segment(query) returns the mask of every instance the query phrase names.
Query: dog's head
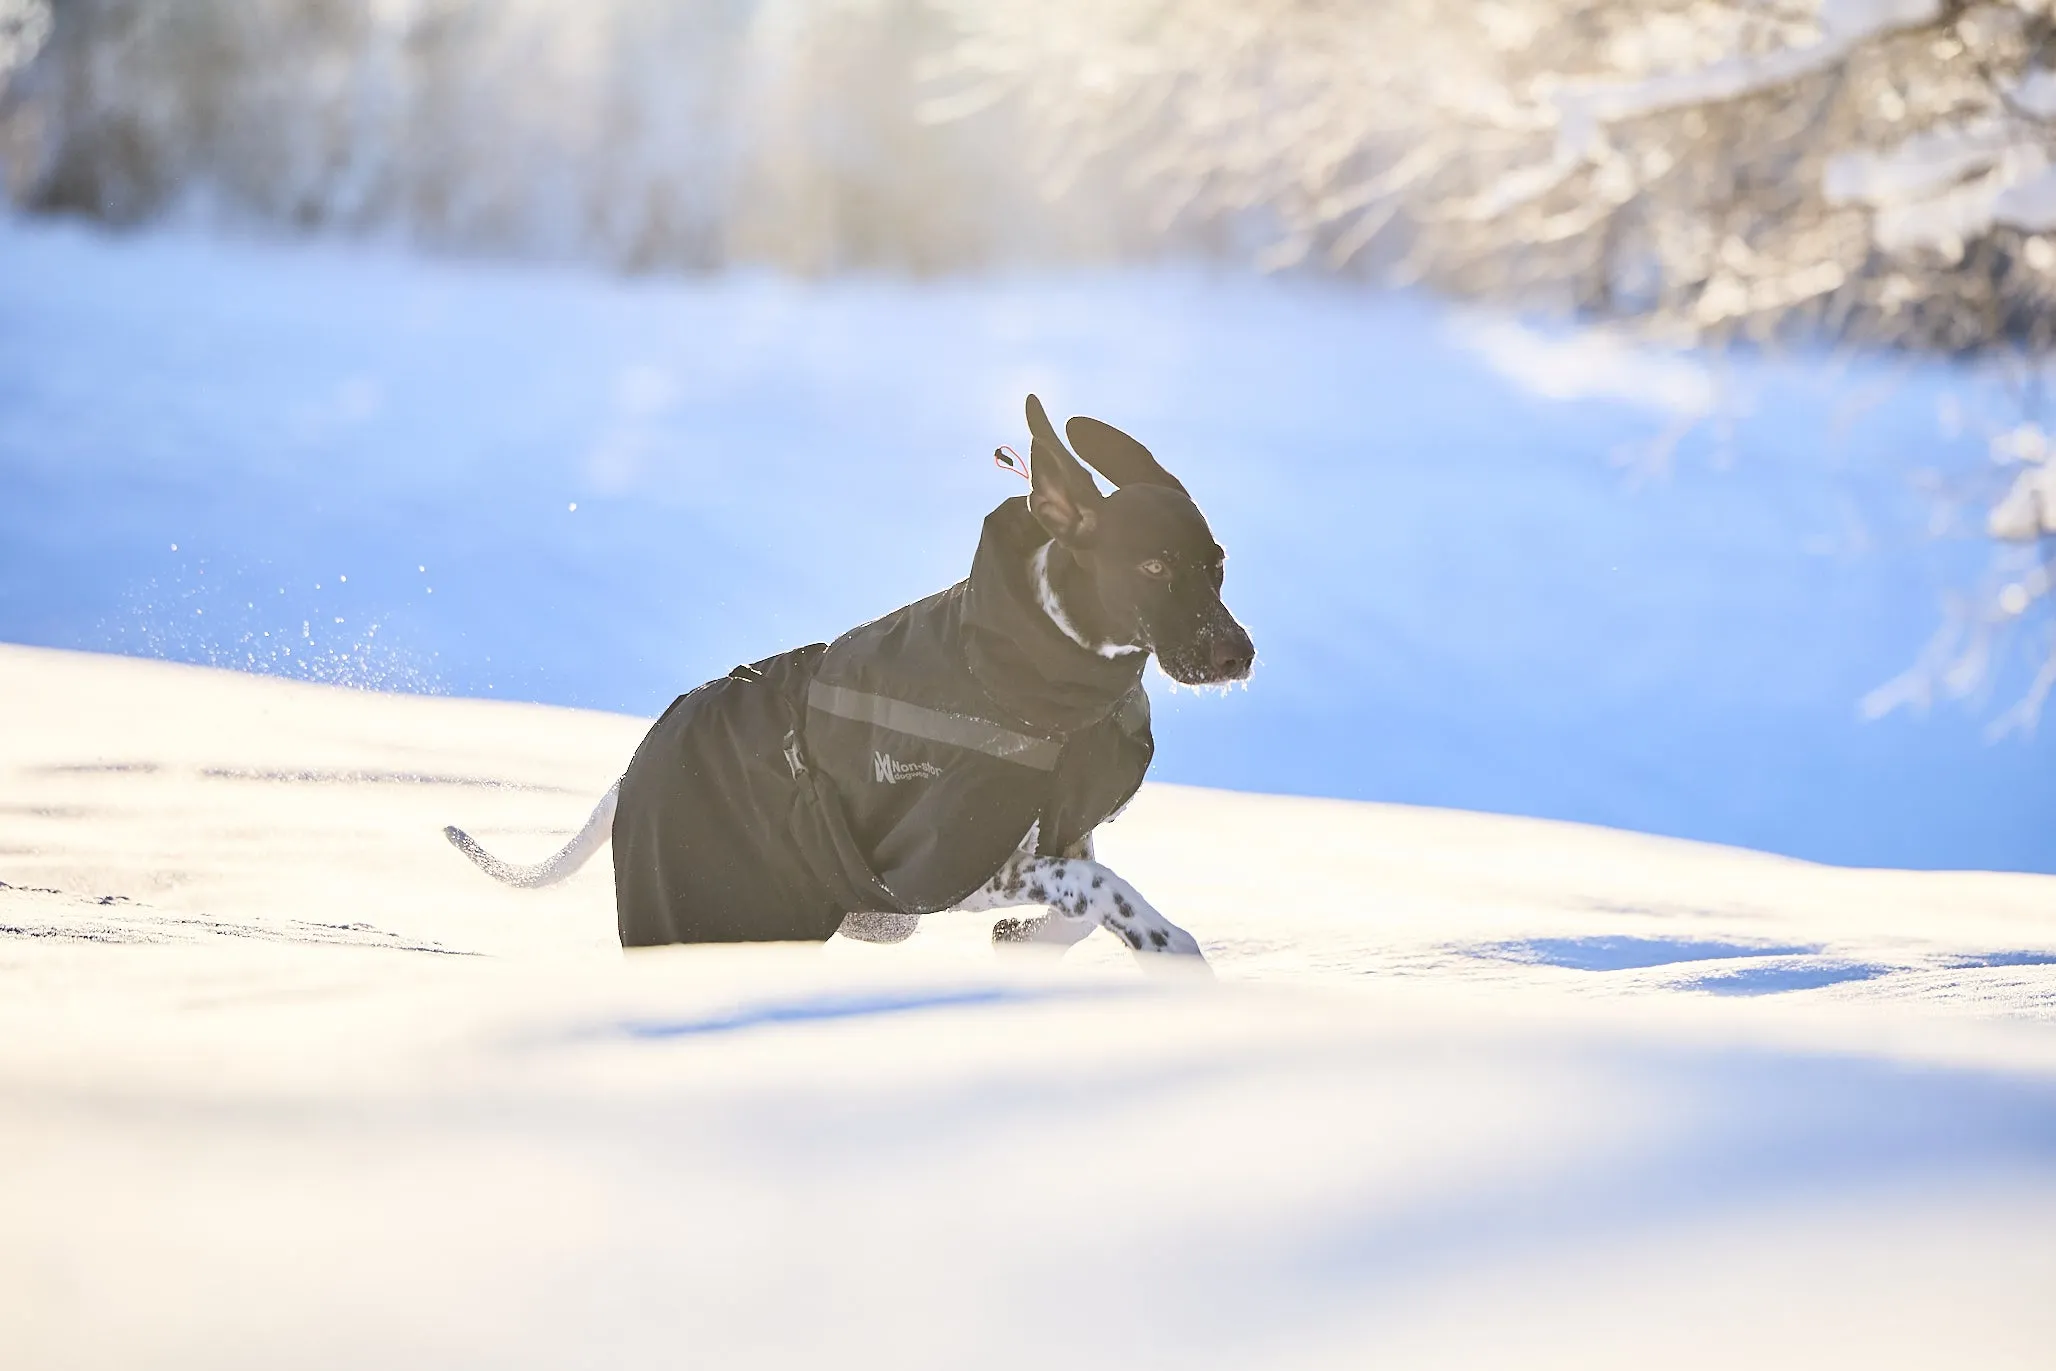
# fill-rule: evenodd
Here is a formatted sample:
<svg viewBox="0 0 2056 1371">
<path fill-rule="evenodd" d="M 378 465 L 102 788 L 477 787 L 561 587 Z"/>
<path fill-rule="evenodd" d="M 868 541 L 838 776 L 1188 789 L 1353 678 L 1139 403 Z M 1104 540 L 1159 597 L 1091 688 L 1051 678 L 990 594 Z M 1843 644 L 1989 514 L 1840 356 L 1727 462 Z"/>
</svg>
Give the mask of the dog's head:
<svg viewBox="0 0 2056 1371">
<path fill-rule="evenodd" d="M 1154 651 L 1165 673 L 1184 684 L 1203 685 L 1246 679 L 1256 656 L 1251 638 L 1221 601 L 1225 555 L 1186 489 L 1136 439 L 1096 418 L 1072 418 L 1065 428 L 1078 457 L 1059 439 L 1037 397 L 1029 395 L 1026 407 L 1032 440 L 1030 509 L 1046 531 L 1080 565 L 1095 596 L 1100 625 L 1118 642 L 1132 643 Z M 1116 486 L 1112 495 L 1102 495 L 1081 457 Z"/>
</svg>

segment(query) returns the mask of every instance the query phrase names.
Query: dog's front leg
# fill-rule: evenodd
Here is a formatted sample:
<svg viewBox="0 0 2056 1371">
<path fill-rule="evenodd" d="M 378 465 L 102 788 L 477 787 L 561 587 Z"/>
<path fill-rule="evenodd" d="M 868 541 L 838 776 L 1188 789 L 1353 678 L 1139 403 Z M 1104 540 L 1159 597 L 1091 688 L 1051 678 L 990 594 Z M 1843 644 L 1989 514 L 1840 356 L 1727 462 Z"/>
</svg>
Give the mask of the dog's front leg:
<svg viewBox="0 0 2056 1371">
<path fill-rule="evenodd" d="M 995 942 L 1027 942 L 1067 946 L 1080 940 L 1096 926 L 1103 926 L 1127 943 L 1138 954 L 1167 953 L 1204 959 L 1196 939 L 1155 910 L 1128 882 L 1089 856 L 1044 857 L 1025 851 L 1017 854 L 960 908 L 975 910 L 1031 904 L 1045 905 L 1050 913 L 1040 919 L 1004 920 L 993 928 Z"/>
<path fill-rule="evenodd" d="M 1021 846 L 986 885 L 957 907 L 970 913 L 1035 903 L 1048 905 L 1047 913 L 1032 918 L 1006 918 L 994 925 L 992 936 L 995 944 L 1030 944 L 1067 948 L 1090 934 L 1099 922 L 1091 913 L 1053 905 L 1045 898 L 1047 891 L 1031 892 L 1021 875 L 1022 864 L 1036 859 L 1035 849 L 1036 831 L 1032 828 Z M 1090 860 L 1094 856 L 1090 833 L 1065 849 L 1066 858 Z"/>
<path fill-rule="evenodd" d="M 1008 869 L 958 907 L 971 912 L 1041 903 L 1047 906 L 1046 912 L 1038 916 L 1004 918 L 994 925 L 991 936 L 996 944 L 1028 944 L 1066 948 L 1088 936 L 1098 926 L 1098 919 L 1089 911 L 1081 912 L 1051 902 L 1046 891 L 1039 893 L 1011 882 Z"/>
</svg>

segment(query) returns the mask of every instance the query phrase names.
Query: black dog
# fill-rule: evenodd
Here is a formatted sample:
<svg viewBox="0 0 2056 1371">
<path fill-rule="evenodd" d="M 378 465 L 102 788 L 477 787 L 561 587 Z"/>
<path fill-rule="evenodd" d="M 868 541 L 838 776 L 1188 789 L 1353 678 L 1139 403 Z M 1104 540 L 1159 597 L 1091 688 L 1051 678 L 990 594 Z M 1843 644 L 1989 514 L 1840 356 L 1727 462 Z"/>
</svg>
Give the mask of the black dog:
<svg viewBox="0 0 2056 1371">
<path fill-rule="evenodd" d="M 1151 651 L 1171 678 L 1195 686 L 1246 679 L 1256 654 L 1249 636 L 1220 600 L 1224 555 L 1187 491 L 1136 440 L 1097 419 L 1073 418 L 1066 429 L 1078 455 L 1118 487 L 1107 497 L 1058 437 L 1036 397 L 1028 397 L 1032 494 L 1006 501 L 987 518 L 968 579 L 842 636 L 748 665 L 677 699 L 647 735 L 621 779 L 561 853 L 534 868 L 502 863 L 454 827 L 448 839 L 497 880 L 524 886 L 548 885 L 575 871 L 611 832 L 622 944 L 825 939 L 837 932 L 871 942 L 903 940 L 923 913 L 1041 904 L 1046 915 L 996 925 L 995 940 L 1071 944 L 1102 924 L 1138 951 L 1199 955 L 1198 944 L 1092 856 L 1091 831 L 1134 795 L 1154 752 L 1141 673 Z"/>
</svg>

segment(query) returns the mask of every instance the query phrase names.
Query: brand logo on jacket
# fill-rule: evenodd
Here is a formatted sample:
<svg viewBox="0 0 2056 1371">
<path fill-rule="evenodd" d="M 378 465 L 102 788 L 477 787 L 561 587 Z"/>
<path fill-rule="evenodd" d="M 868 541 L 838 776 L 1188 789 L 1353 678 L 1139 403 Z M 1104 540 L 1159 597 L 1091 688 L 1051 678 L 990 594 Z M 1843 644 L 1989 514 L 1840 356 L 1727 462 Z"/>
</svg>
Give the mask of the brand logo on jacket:
<svg viewBox="0 0 2056 1371">
<path fill-rule="evenodd" d="M 882 752 L 874 752 L 873 757 L 874 780 L 881 783 L 896 784 L 902 781 L 933 778 L 942 775 L 941 768 L 933 764 L 918 762 L 913 763 L 901 762 Z"/>
</svg>

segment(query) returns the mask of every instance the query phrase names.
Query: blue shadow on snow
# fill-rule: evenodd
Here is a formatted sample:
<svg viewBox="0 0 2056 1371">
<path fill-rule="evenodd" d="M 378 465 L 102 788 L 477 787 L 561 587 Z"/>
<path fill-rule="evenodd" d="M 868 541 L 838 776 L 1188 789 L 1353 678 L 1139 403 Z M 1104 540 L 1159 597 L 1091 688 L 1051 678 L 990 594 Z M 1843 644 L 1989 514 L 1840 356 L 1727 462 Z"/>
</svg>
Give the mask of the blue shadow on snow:
<svg viewBox="0 0 2056 1371">
<path fill-rule="evenodd" d="M 890 992 L 850 995 L 830 995 L 801 1000 L 750 1006 L 699 1018 L 672 1020 L 630 1020 L 617 1026 L 622 1035 L 637 1040 L 657 1040 L 735 1032 L 758 1027 L 892 1015 L 936 1009 L 1025 1003 L 1078 997 L 1083 994 L 1115 994 L 1119 988 L 1106 987 L 1039 990 L 1002 987 L 976 987 L 929 992 Z"/>
<path fill-rule="evenodd" d="M 1471 950 L 1471 955 L 1492 959 L 1541 964 L 1583 971 L 1611 971 L 1649 968 L 1687 962 L 1749 957 L 1815 955 L 1823 950 L 1817 946 L 1774 945 L 1615 936 L 1526 939 L 1485 945 Z"/>
</svg>

